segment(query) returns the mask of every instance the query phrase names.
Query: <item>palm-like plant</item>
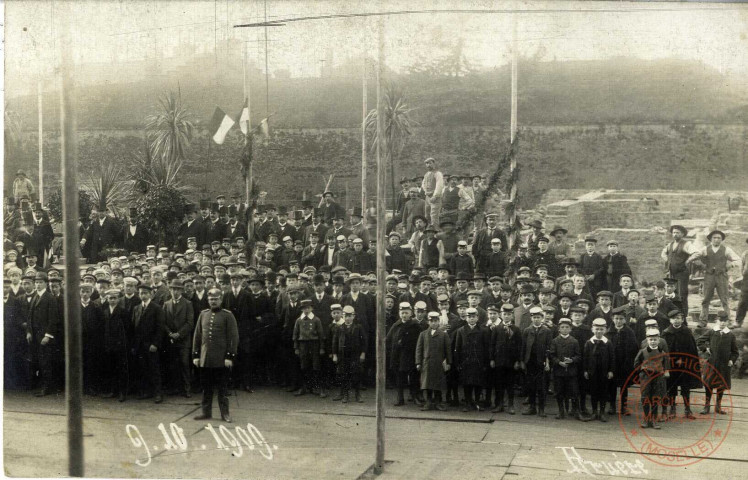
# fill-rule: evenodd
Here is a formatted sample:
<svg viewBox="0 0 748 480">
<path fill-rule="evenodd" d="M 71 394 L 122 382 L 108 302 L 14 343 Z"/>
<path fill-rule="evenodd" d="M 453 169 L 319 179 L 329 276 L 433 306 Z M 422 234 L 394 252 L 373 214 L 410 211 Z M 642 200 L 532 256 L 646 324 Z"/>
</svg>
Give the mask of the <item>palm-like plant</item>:
<svg viewBox="0 0 748 480">
<path fill-rule="evenodd" d="M 125 200 L 127 192 L 127 184 L 123 179 L 122 168 L 113 163 L 106 163 L 95 171 L 89 174 L 87 189 L 94 203 L 101 212 L 110 210 L 116 213 L 118 205 Z"/>
<path fill-rule="evenodd" d="M 385 149 L 382 155 L 385 165 L 390 164 L 390 177 L 393 201 L 396 197 L 395 182 L 395 164 L 404 148 L 416 122 L 411 119 L 410 114 L 414 110 L 408 105 L 406 96 L 401 89 L 390 83 L 385 86 L 384 103 Z M 373 109 L 368 114 L 366 120 L 366 127 L 371 137 L 371 150 L 375 152 L 378 144 L 377 117 L 377 110 Z"/>
<path fill-rule="evenodd" d="M 178 174 L 182 166 L 182 161 L 170 162 L 166 162 L 162 160 L 153 158 L 151 154 L 151 149 L 146 138 L 144 152 L 140 154 L 133 155 L 128 170 L 128 179 L 131 183 L 132 187 L 132 194 L 130 200 L 132 201 L 147 193 L 148 191 L 157 186 L 164 186 L 169 187 L 178 191 L 182 191 L 189 187 L 182 185 L 178 178 Z"/>
<path fill-rule="evenodd" d="M 185 159 L 185 152 L 191 141 L 194 128 L 191 113 L 183 106 L 180 93 L 169 92 L 160 98 L 161 111 L 148 117 L 146 123 L 146 132 L 151 140 L 150 147 L 150 153 L 152 157 L 168 164 L 178 163 Z"/>
</svg>

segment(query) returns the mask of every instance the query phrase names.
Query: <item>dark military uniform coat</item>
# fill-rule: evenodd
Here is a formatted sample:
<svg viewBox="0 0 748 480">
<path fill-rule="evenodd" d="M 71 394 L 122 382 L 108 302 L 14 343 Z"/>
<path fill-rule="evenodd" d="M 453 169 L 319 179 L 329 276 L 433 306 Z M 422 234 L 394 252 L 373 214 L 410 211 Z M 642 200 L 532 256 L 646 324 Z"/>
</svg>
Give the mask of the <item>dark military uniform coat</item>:
<svg viewBox="0 0 748 480">
<path fill-rule="evenodd" d="M 239 339 L 237 324 L 235 319 L 231 312 L 225 309 L 206 309 L 201 312 L 198 319 L 192 346 L 193 358 L 199 359 L 199 368 L 223 368 L 225 359 L 233 360 L 236 356 Z"/>
</svg>

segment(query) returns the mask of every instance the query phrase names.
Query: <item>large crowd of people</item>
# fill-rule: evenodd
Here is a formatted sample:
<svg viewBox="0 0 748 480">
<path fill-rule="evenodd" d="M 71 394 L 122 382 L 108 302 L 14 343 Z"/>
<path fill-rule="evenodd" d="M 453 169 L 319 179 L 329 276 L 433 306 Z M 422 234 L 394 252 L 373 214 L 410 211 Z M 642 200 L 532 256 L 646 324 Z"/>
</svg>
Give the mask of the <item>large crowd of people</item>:
<svg viewBox="0 0 748 480">
<path fill-rule="evenodd" d="M 650 377 L 640 395 L 649 399 L 644 426 L 659 428 L 658 419 L 675 416 L 679 388 L 685 417 L 693 418 L 689 390 L 703 386 L 688 375 L 670 372 L 670 362 L 679 355 L 707 356 L 721 376 L 707 384 L 707 401 L 701 413 L 709 414 L 712 391 L 716 392 L 716 411 L 723 414 L 722 395 L 730 388 L 731 368 L 738 361 L 742 330 L 732 331 L 745 318 L 748 289 L 744 282 L 737 314 L 733 320 L 728 301 L 727 274 L 729 267 L 746 274 L 747 262 L 724 244 L 725 233 L 714 229 L 705 248 L 694 248 L 683 226 L 670 226 L 672 240 L 662 250 L 664 277 L 642 289 L 616 241 L 608 241 L 601 252 L 596 238 L 586 237 L 584 254 L 577 256 L 561 225 L 547 231 L 541 220 L 532 221 L 516 249 L 509 249 L 508 232 L 491 206 L 480 198 L 487 193 L 479 175 L 443 175 L 429 157 L 425 176 L 404 180 L 387 231 L 385 284 L 377 284 L 375 235 L 370 234 L 359 207 L 348 212 L 336 202 L 334 192 L 324 192 L 317 206 L 305 201 L 299 211 L 266 203 L 249 209 L 236 194 L 228 204 L 224 195 L 185 206 L 185 218 L 173 245 L 159 245 L 132 208 L 123 232 L 105 212 L 93 211 L 90 225 L 81 232 L 81 256 L 88 261 L 80 273 L 80 303 L 83 334 L 84 393 L 124 401 L 132 397 L 162 402 L 165 394 L 190 396 L 202 390 L 202 418 L 212 418 L 212 396 L 216 389 L 222 419 L 230 421 L 227 396 L 231 387 L 251 392 L 260 385 L 282 387 L 297 396 L 312 395 L 345 403 L 365 401 L 361 391 L 374 385 L 377 291 L 385 295 L 388 386 L 397 390 L 396 408 L 413 403 L 423 410 L 455 408 L 515 413 L 517 394 L 526 397 L 523 414 L 546 417 L 546 400 L 551 389 L 557 403 L 557 418 L 606 421 L 608 414 L 629 414 L 628 389 L 635 371 Z M 63 277 L 52 248 L 53 230 L 44 207 L 25 198 L 6 198 L 4 264 L 5 388 L 34 389 L 39 396 L 57 393 L 64 387 Z M 696 331 L 688 327 L 688 273 L 695 262 L 705 270 L 703 306 Z M 710 302 L 715 291 L 723 304 L 714 327 L 707 328 Z M 126 254 L 108 257 L 114 246 Z"/>
</svg>

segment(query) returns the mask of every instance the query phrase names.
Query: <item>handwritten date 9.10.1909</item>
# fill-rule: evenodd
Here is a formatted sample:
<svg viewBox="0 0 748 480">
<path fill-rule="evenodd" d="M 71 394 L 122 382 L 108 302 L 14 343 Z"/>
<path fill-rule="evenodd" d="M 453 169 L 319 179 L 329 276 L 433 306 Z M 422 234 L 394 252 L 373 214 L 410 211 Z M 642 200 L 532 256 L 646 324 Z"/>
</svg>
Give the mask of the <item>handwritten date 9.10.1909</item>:
<svg viewBox="0 0 748 480">
<path fill-rule="evenodd" d="M 205 425 L 205 430 L 211 434 L 218 450 L 226 450 L 236 457 L 244 456 L 245 450 L 253 451 L 257 450 L 261 456 L 268 460 L 272 460 L 274 452 L 279 446 L 268 444 L 263 434 L 253 425 L 249 422 L 245 428 L 237 426 L 232 430 L 223 425 L 215 428 L 210 424 Z M 130 424 L 126 425 L 126 432 L 133 446 L 144 451 L 146 455 L 144 459 L 137 458 L 135 464 L 142 467 L 150 465 L 153 455 L 162 451 L 204 451 L 209 448 L 204 444 L 190 448 L 183 429 L 175 423 L 169 424 L 169 429 L 162 422 L 157 427 L 163 437 L 163 447 L 156 445 L 151 446 L 145 440 L 137 426 Z"/>
</svg>

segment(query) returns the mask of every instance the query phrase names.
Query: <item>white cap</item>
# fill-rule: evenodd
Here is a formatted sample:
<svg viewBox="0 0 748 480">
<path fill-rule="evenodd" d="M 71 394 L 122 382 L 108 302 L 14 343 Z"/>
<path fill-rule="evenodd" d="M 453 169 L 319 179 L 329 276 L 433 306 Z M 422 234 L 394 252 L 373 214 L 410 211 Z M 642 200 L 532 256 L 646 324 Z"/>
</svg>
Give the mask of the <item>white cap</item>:
<svg viewBox="0 0 748 480">
<path fill-rule="evenodd" d="M 419 301 L 415 303 L 415 309 L 420 309 L 425 310 L 427 307 L 426 303 L 423 301 Z"/>
</svg>

